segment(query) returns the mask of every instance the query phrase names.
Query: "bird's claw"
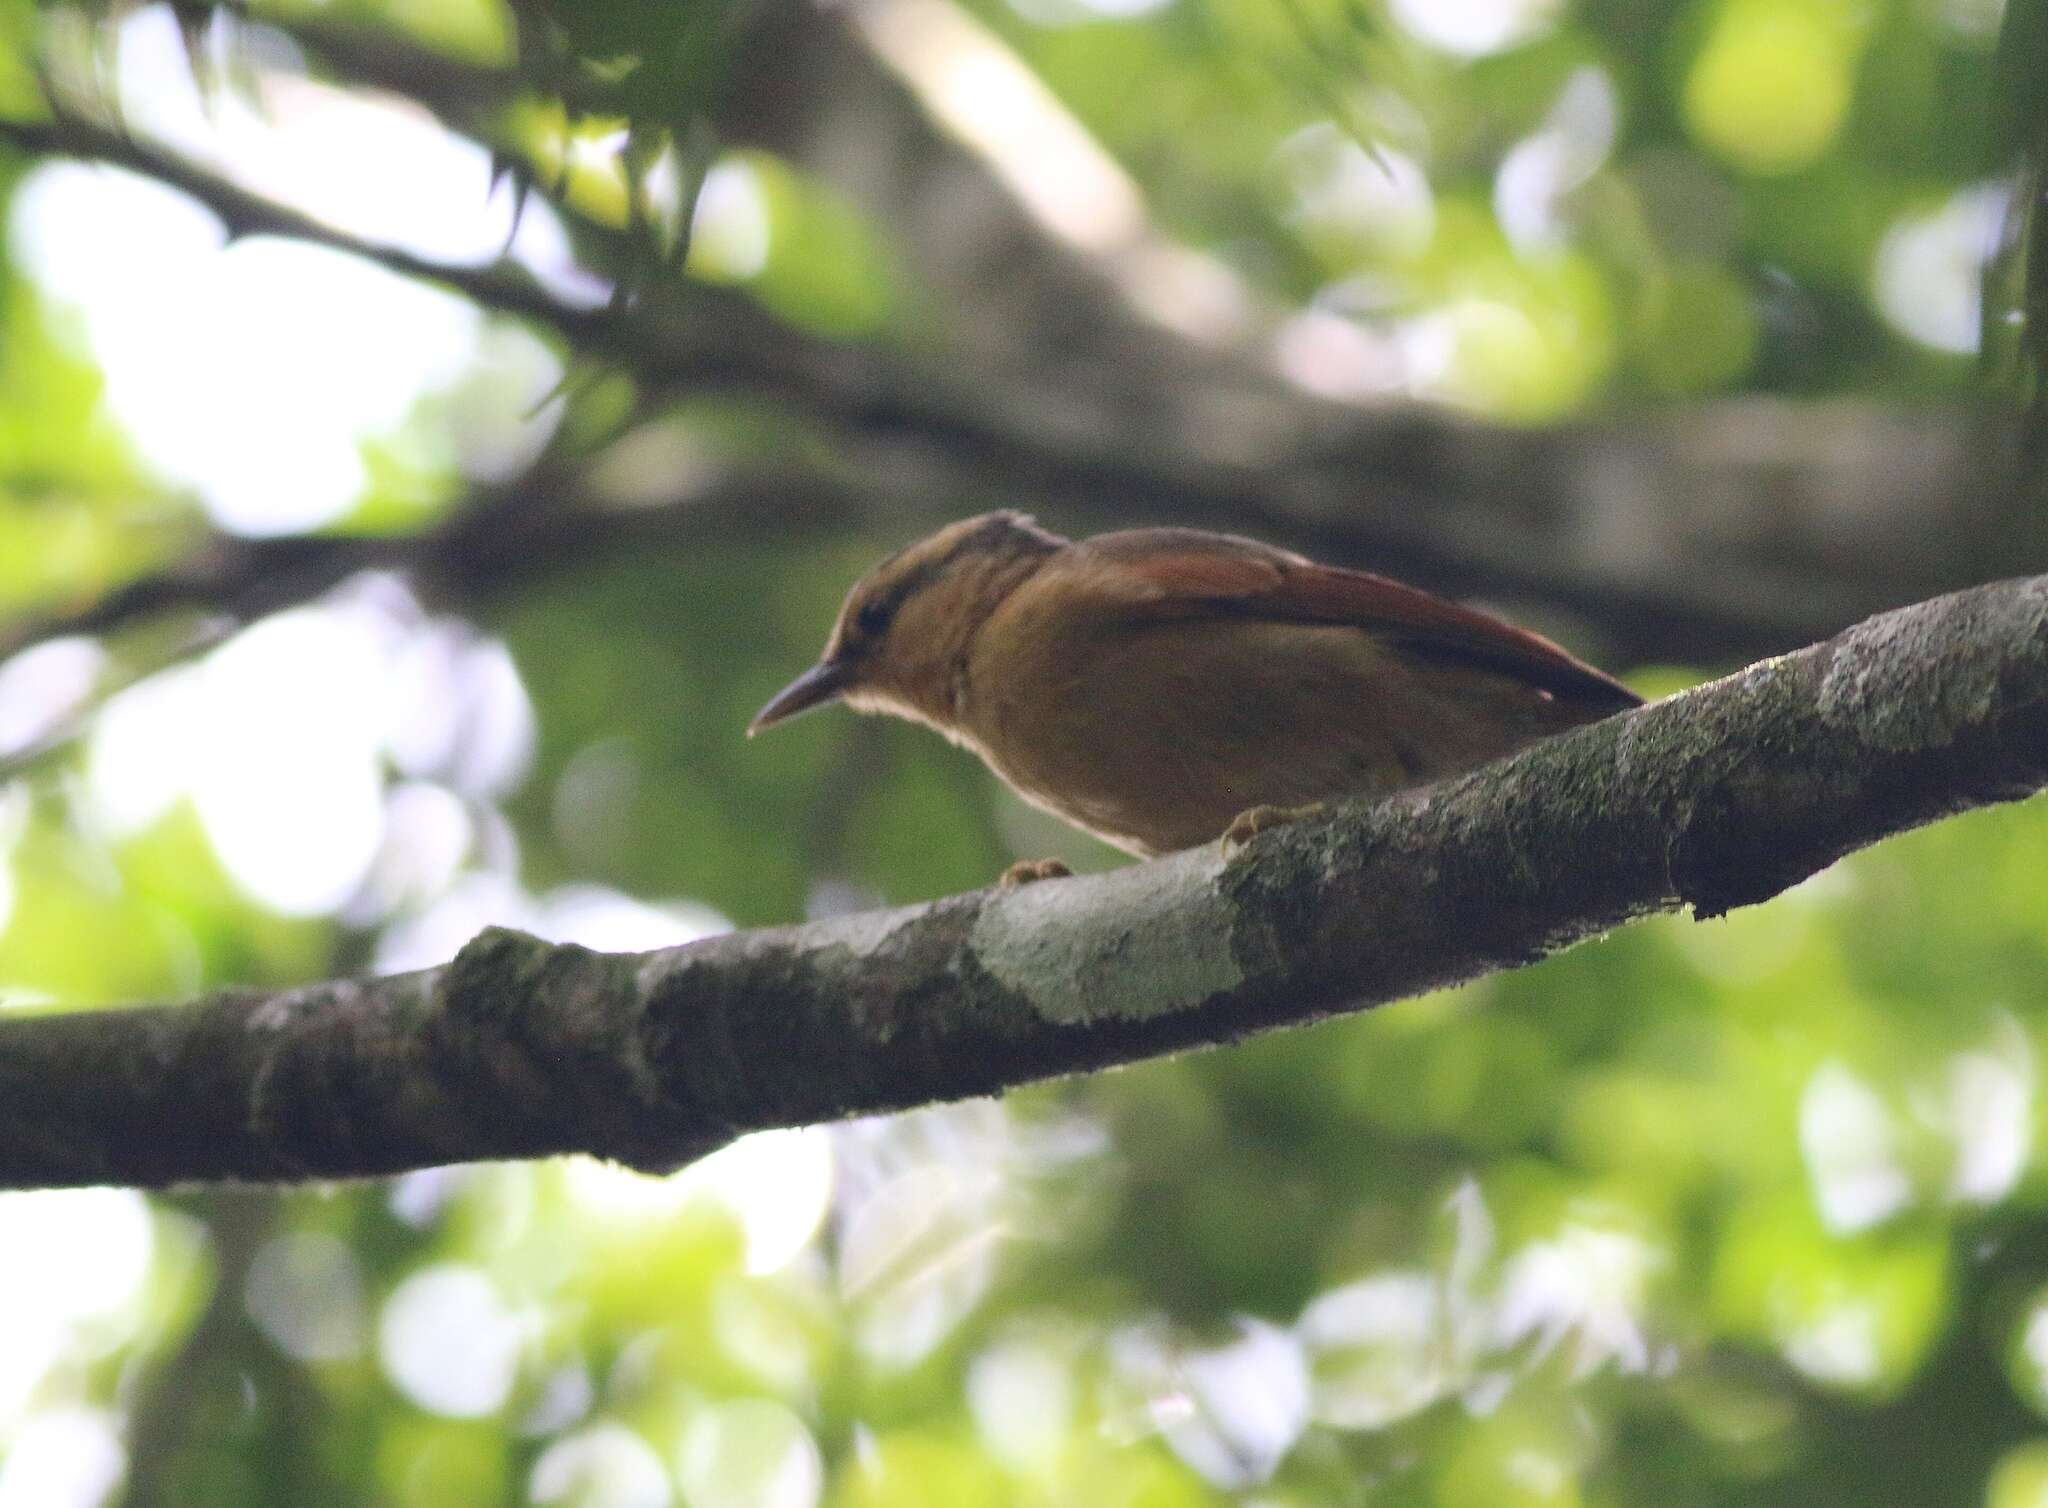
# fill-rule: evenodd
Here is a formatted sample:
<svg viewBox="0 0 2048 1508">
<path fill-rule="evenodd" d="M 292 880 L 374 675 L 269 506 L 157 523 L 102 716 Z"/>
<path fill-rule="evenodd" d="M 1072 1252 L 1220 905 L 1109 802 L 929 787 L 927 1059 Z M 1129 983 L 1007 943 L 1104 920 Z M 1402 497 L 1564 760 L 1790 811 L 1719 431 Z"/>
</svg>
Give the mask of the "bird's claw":
<svg viewBox="0 0 2048 1508">
<path fill-rule="evenodd" d="M 1235 817 L 1220 839 L 1223 856 L 1228 859 L 1261 833 L 1309 818 L 1319 813 L 1320 807 L 1314 804 L 1288 807 L 1263 804 L 1249 808 Z"/>
<path fill-rule="evenodd" d="M 1067 864 L 1057 859 L 1019 860 L 1007 868 L 998 881 L 998 888 L 1007 891 L 1044 880 L 1071 877 L 1072 871 Z"/>
</svg>

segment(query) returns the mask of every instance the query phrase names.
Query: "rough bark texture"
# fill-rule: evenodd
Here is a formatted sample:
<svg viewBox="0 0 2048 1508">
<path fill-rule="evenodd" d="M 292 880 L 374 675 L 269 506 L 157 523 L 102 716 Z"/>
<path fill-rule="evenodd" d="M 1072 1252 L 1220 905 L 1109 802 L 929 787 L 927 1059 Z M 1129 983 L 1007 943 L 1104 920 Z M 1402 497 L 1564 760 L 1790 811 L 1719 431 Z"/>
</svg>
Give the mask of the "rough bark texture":
<svg viewBox="0 0 2048 1508">
<path fill-rule="evenodd" d="M 1689 904 L 1703 916 L 1766 899 L 1860 845 L 1963 808 L 2028 795 L 2048 783 L 2048 576 L 1983 587 L 1872 619 L 1825 643 L 1559 739 L 1452 782 L 1270 833 L 1228 857 L 1212 846 L 1111 873 L 628 955 L 605 955 L 498 930 L 483 933 L 444 969 L 121 1011 L 0 1018 L 0 1187 L 372 1175 L 457 1160 L 589 1151 L 651 1169 L 674 1167 L 744 1132 L 970 1096 L 1359 1009 L 1526 963 L 1637 916 Z"/>
</svg>

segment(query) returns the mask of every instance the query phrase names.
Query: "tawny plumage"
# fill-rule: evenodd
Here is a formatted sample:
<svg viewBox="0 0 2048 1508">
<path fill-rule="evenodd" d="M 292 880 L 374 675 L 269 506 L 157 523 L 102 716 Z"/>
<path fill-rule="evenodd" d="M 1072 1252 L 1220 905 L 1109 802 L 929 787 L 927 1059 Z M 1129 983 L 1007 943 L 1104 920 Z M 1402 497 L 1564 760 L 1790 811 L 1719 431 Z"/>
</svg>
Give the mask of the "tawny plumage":
<svg viewBox="0 0 2048 1508">
<path fill-rule="evenodd" d="M 1249 539 L 1181 529 L 1134 530 L 1070 542 L 1006 511 L 957 522 L 882 563 L 850 591 L 820 661 L 761 710 L 750 733 L 831 699 L 920 721 L 972 750 L 1026 799 L 1132 853 L 1148 856 L 1216 839 L 1246 810 L 1382 794 L 1472 768 L 1546 736 L 1638 704 L 1635 693 L 1542 637 L 1374 574 L 1325 566 Z"/>
</svg>

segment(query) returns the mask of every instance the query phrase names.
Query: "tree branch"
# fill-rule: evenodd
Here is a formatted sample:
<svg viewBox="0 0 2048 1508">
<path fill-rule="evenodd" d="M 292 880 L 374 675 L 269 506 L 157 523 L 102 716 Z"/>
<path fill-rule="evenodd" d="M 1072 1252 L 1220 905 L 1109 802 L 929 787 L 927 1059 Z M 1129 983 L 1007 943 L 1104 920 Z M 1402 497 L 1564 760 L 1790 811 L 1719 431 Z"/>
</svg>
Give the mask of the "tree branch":
<svg viewBox="0 0 2048 1508">
<path fill-rule="evenodd" d="M 982 1094 L 1374 1005 L 1527 963 L 1636 917 L 1689 904 L 1703 917 L 1766 899 L 1856 847 L 1966 807 L 2028 795 L 2048 783 L 2048 576 L 1978 588 L 1876 618 L 1815 647 L 1544 744 L 1455 781 L 1268 834 L 1229 858 L 1212 846 L 1111 873 L 628 955 L 606 955 L 493 929 L 445 966 L 408 975 L 109 1012 L 0 1018 L 0 1187 L 356 1176 L 461 1160 L 590 1151 L 649 1169 L 671 1168 L 746 1132 Z"/>
<path fill-rule="evenodd" d="M 2016 524 L 1995 479 L 2003 447 L 1958 413 L 1738 399 L 1676 413 L 1514 431 L 1422 408 L 1337 404 L 1237 372 L 1154 382 L 1157 364 L 1074 363 L 1040 375 L 951 352 L 938 361 L 882 346 L 844 346 L 786 326 L 744 297 L 693 284 L 656 283 L 625 313 L 563 305 L 514 265 L 456 268 L 357 240 L 170 154 L 82 121 L 48 125 L 0 121 L 0 138 L 26 150 L 96 158 L 157 177 L 208 204 L 237 234 L 282 234 L 349 251 L 552 329 L 573 349 L 615 361 L 651 390 L 766 399 L 815 424 L 855 468 L 926 476 L 923 491 L 899 491 L 905 515 L 923 522 L 959 496 L 996 493 L 1084 532 L 1139 522 L 1175 522 L 1261 534 L 1332 561 L 1383 570 L 1455 595 L 1561 606 L 1601 636 L 1592 653 L 1623 664 L 1655 658 L 1705 664 L 1784 650 L 1859 614 L 1954 587 L 1992 570 L 2048 564 L 2048 541 Z M 630 249 L 621 233 L 578 221 L 578 235 L 624 269 Z"/>
</svg>

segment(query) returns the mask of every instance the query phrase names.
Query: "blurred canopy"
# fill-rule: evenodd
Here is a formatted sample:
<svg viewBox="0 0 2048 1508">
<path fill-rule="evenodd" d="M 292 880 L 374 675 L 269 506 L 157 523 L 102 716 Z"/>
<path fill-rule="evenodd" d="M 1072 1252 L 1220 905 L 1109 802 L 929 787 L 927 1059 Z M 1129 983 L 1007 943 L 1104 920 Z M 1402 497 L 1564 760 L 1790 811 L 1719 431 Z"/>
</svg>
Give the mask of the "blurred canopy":
<svg viewBox="0 0 2048 1508">
<path fill-rule="evenodd" d="M 1966 580 L 2048 567 L 2029 419 L 2048 318 L 2048 0 L 844 0 L 285 0 L 109 8 L 0 1 L 0 1009 L 72 1008 L 436 962 L 489 921 L 619 949 L 968 889 L 1020 856 L 1116 861 L 998 792 L 975 764 L 919 731 L 829 713 L 749 747 L 747 715 L 814 652 L 852 575 L 937 520 L 1007 504 L 1075 533 L 1164 520 L 1232 527 L 1493 600 L 1659 691 Z M 386 1186 L 269 1193 L 0 1195 L 0 1508 L 203 1503 L 832 1508 L 2023 1504 L 2048 1502 L 2048 1096 L 2048 812 L 1980 813 L 1881 848 L 1725 922 L 1648 924 L 1515 977 L 1219 1053 L 893 1120 L 755 1137 L 666 1181 L 581 1162 L 423 1172 Z"/>
</svg>

